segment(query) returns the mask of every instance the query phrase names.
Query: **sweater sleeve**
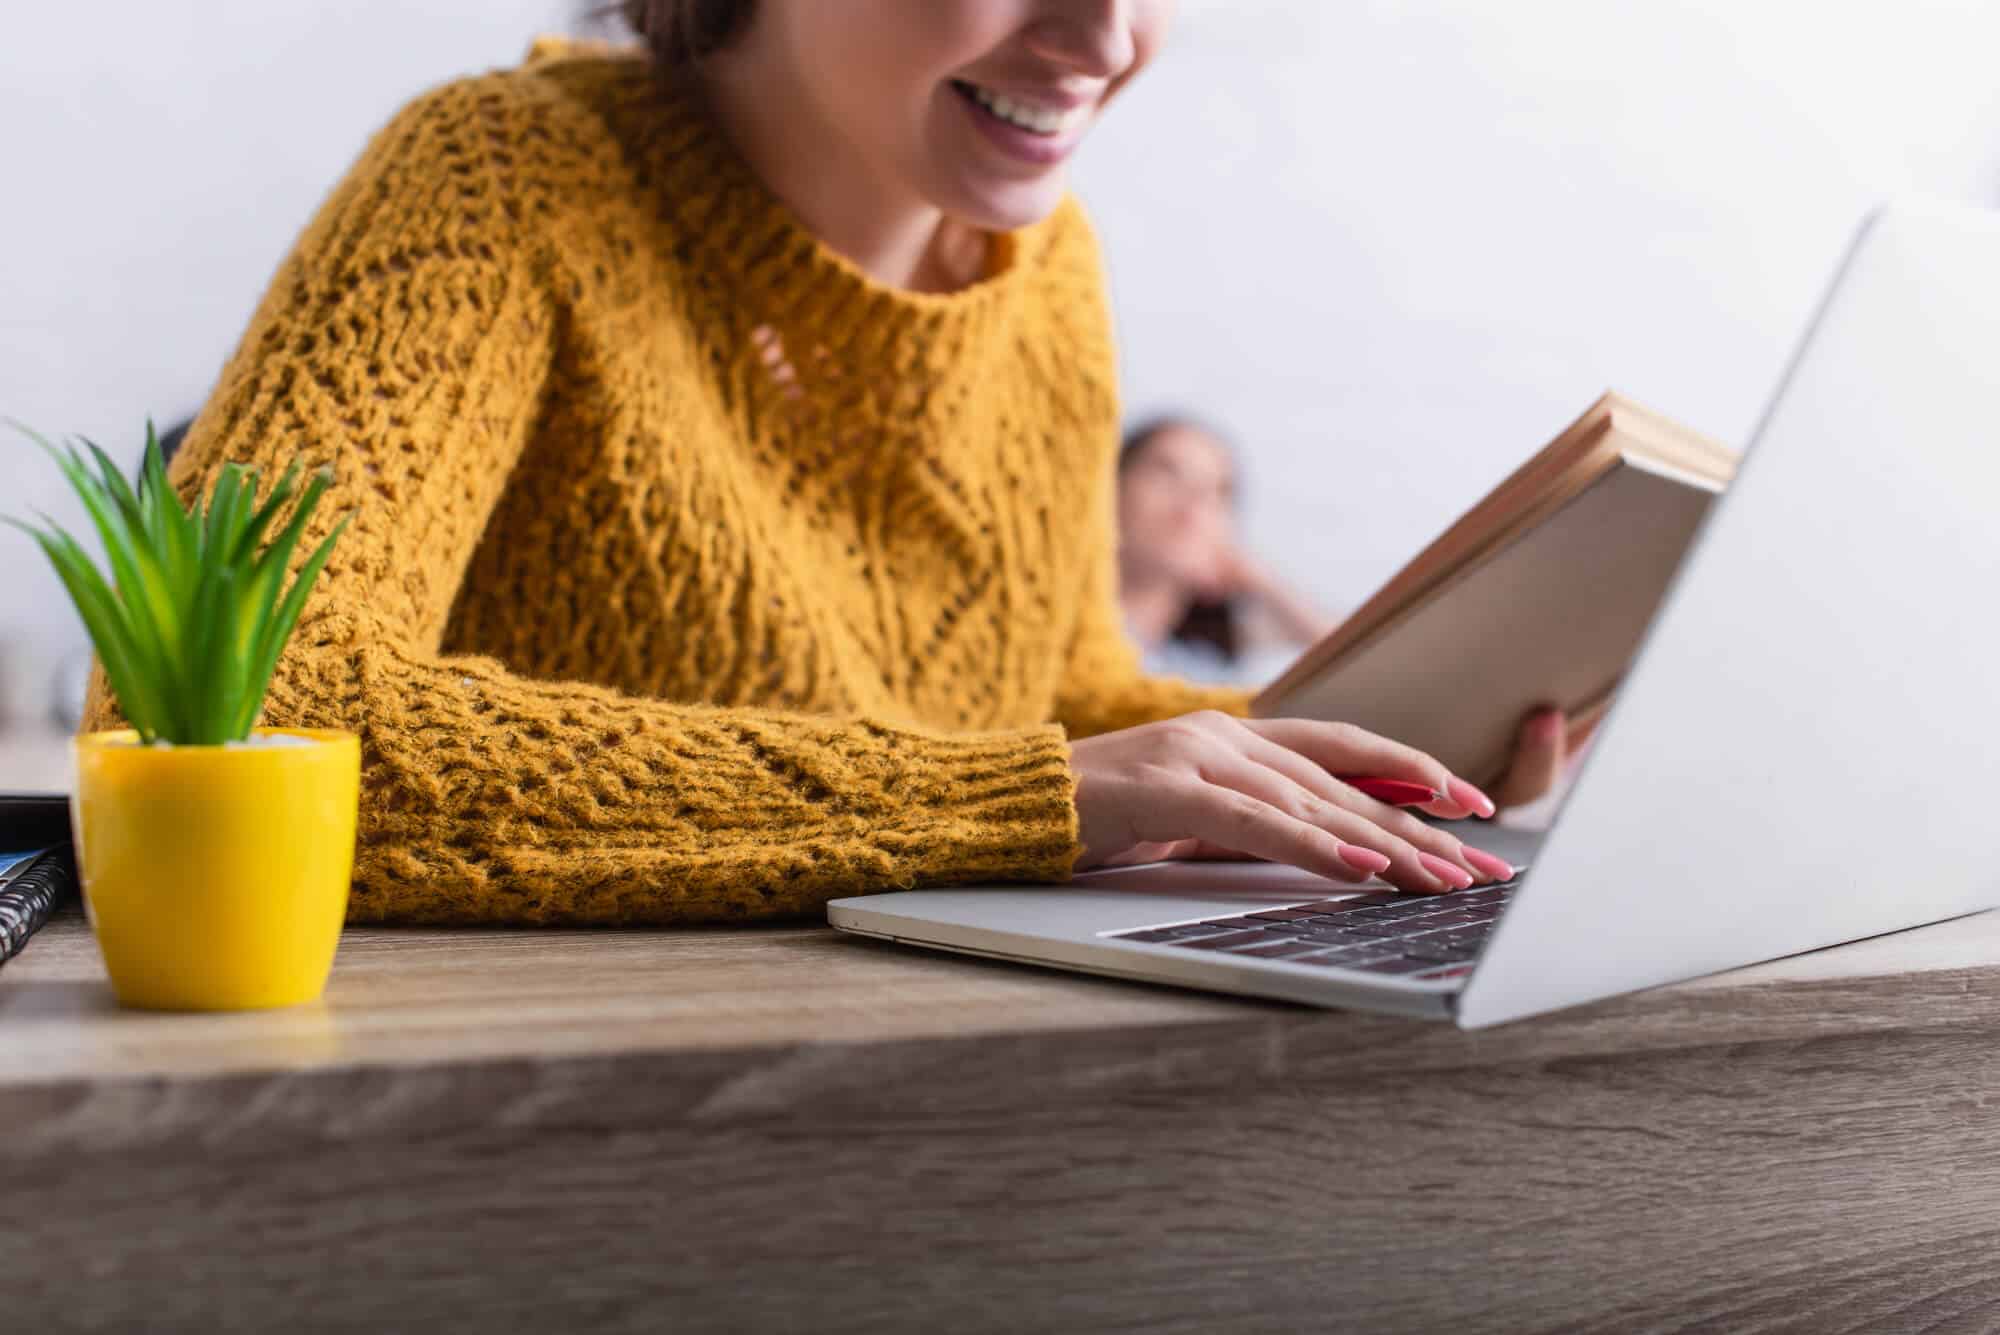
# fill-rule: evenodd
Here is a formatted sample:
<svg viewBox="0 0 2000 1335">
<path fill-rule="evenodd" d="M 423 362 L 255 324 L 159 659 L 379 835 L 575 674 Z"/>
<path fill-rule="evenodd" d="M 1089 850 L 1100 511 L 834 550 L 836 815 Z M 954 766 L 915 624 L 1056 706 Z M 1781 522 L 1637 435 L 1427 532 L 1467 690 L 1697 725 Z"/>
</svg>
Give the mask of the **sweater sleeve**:
<svg viewBox="0 0 2000 1335">
<path fill-rule="evenodd" d="M 555 378 L 565 279 L 528 236 L 539 202 L 524 156 L 552 149 L 543 136 L 508 134 L 505 97 L 473 80 L 425 95 L 377 136 L 288 256 L 169 474 L 185 500 L 206 492 L 226 460 L 256 467 L 267 486 L 293 457 L 337 474 L 300 545 L 295 567 L 344 512 L 355 512 L 282 656 L 265 704 L 264 724 L 347 728 L 364 743 L 360 825 L 351 921 L 575 923 L 697 922 L 807 914 L 838 895 L 985 879 L 1062 879 L 1076 856 L 1076 819 L 1065 735 L 1057 725 L 969 734 L 927 731 L 882 720 L 682 705 L 587 684 L 524 678 L 493 657 L 439 651 L 458 586 Z M 119 725 L 100 665 L 95 666 L 85 727 Z"/>
</svg>

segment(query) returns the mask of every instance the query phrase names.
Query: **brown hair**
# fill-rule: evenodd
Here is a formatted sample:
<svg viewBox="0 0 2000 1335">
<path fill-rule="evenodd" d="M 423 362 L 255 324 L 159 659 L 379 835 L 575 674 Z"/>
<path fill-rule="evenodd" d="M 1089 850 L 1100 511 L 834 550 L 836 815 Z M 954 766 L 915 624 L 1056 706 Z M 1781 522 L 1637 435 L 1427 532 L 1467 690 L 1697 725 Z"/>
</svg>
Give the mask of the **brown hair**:
<svg viewBox="0 0 2000 1335">
<path fill-rule="evenodd" d="M 754 0 L 620 0 L 613 8 L 646 43 L 662 66 L 691 65 L 727 45 L 748 25 L 754 11 Z"/>
</svg>

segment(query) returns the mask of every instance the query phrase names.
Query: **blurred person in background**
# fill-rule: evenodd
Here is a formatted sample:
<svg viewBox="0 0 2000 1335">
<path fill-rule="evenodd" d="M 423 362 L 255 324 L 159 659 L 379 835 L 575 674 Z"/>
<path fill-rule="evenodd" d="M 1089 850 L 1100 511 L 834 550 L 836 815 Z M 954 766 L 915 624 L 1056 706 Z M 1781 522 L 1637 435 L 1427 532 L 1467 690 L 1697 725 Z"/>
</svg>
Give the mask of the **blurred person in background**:
<svg viewBox="0 0 2000 1335">
<path fill-rule="evenodd" d="M 1330 630 L 1335 622 L 1246 551 L 1235 532 L 1241 469 L 1235 452 L 1217 431 L 1190 417 L 1175 415 L 1153 418 L 1127 433 L 1118 457 L 1118 536 L 1120 599 L 1127 631 L 1142 651 L 1148 671 L 1200 681 L 1261 685 L 1277 677 L 1300 652 Z"/>
</svg>

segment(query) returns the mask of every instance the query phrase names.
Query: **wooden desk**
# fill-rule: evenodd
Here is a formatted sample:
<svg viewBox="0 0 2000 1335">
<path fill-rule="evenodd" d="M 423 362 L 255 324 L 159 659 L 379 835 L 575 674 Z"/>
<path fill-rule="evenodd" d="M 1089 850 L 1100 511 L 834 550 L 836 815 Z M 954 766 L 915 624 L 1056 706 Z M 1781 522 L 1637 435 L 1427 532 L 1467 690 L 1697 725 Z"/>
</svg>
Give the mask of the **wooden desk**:
<svg viewBox="0 0 2000 1335">
<path fill-rule="evenodd" d="M 1243 1002 L 938 956 L 802 928 L 678 933 L 350 931 L 323 1006 L 237 1016 L 157 1016 L 116 1010 L 81 919 L 55 923 L 0 974 L 0 1249 L 5 1329 L 988 1331 L 1973 1331 L 2000 1325 L 2000 914 L 1984 915 L 1471 1035 L 1440 1025 Z"/>
</svg>

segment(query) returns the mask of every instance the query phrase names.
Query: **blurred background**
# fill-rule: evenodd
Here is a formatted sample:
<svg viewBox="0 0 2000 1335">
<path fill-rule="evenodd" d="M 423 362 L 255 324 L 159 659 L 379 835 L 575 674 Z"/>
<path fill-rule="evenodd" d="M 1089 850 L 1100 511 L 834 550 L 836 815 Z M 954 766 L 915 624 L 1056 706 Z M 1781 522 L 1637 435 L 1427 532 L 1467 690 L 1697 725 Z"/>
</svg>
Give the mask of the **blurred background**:
<svg viewBox="0 0 2000 1335">
<path fill-rule="evenodd" d="M 1873 199 L 1902 190 L 2000 204 L 2000 7 L 1989 0 L 1700 0 L 1616 5 L 1594 0 L 1186 0 L 1169 49 L 1092 136 L 1075 171 L 1109 253 L 1132 414 L 1190 409 L 1234 437 L 1244 473 L 1243 533 L 1255 554 L 1332 612 L 1348 608 L 1609 386 L 1734 445 L 1742 443 L 1851 231 Z M 50 433 L 82 433 L 136 462 L 147 415 L 165 426 L 197 409 L 287 245 L 372 130 L 422 87 L 519 58 L 536 32 L 576 30 L 578 6 L 561 0 L 354 0 L 335 6 L 243 0 L 149 0 L 149 4 L 14 6 L 0 48 L 0 149 L 14 186 L 0 222 L 0 412 Z M 63 783 L 52 729 L 74 691 L 84 636 L 46 564 L 26 537 L 0 529 L 0 788 Z M 83 522 L 63 483 L 32 445 L 0 434 L 0 513 Z"/>
</svg>

